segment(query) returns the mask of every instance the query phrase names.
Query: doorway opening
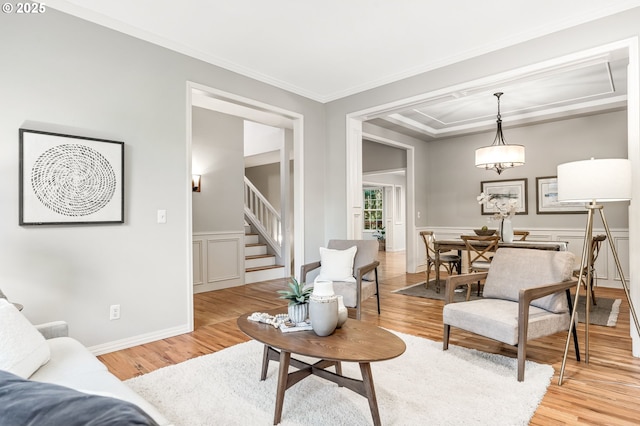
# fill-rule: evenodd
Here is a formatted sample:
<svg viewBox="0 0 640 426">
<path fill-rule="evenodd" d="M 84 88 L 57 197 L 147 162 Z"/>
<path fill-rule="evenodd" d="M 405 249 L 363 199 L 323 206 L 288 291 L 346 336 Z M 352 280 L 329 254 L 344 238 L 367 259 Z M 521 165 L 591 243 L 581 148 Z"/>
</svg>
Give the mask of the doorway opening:
<svg viewBox="0 0 640 426">
<path fill-rule="evenodd" d="M 291 133 L 290 149 L 291 157 L 283 148 L 280 162 L 292 160 L 293 170 L 291 177 L 287 174 L 284 185 L 292 184 L 293 202 L 291 207 L 286 204 L 291 201 L 287 190 L 281 206 L 282 234 L 283 249 L 282 256 L 285 266 L 283 278 L 289 276 L 290 269 L 299 270 L 304 260 L 304 242 L 303 238 L 304 222 L 303 202 L 304 198 L 304 169 L 303 154 L 304 150 L 303 127 L 303 115 L 258 101 L 225 92 L 193 82 L 187 82 L 186 126 L 187 132 L 187 178 L 190 183 L 193 175 L 192 162 L 192 124 L 192 107 L 200 107 L 254 122 L 285 129 Z M 193 237 L 193 216 L 192 193 L 187 194 L 187 212 L 188 234 Z M 190 304 L 188 315 L 193 318 L 194 269 L 189 267 L 188 282 L 192 284 L 188 288 Z M 193 238 L 189 238 L 187 250 L 190 264 L 195 265 Z M 244 276 L 244 269 L 237 274 Z M 206 183 L 202 182 L 203 192 Z M 206 275 L 202 280 L 207 280 Z"/>
</svg>

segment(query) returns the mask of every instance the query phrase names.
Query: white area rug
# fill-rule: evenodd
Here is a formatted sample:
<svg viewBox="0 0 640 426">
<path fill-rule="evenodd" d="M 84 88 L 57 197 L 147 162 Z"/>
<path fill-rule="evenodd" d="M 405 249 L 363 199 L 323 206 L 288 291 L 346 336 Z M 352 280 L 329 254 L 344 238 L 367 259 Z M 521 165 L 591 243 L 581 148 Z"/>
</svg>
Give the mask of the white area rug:
<svg viewBox="0 0 640 426">
<path fill-rule="evenodd" d="M 407 351 L 396 359 L 371 364 L 381 418 L 383 425 L 526 425 L 543 397 L 554 373 L 553 367 L 527 361 L 524 383 L 516 380 L 516 359 L 453 346 L 443 352 L 441 343 L 396 332 L 406 343 Z M 157 407 L 176 425 L 271 425 L 273 421 L 278 363 L 271 361 L 266 381 L 259 381 L 263 345 L 253 340 L 230 348 L 158 370 L 125 382 Z M 372 421 L 367 399 L 353 392 L 314 376 L 295 384 L 286 392 L 281 425 L 371 425 Z M 343 363 L 343 374 L 360 379 L 358 364 Z"/>
</svg>

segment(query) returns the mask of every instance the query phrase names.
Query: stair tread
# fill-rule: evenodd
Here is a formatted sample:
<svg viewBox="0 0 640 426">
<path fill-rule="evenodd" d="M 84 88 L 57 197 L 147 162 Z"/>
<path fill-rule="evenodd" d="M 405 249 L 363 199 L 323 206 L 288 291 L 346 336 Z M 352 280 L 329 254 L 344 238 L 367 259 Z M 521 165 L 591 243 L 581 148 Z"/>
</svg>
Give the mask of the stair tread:
<svg viewBox="0 0 640 426">
<path fill-rule="evenodd" d="M 250 259 L 255 259 L 266 258 L 275 257 L 275 255 L 271 254 L 261 254 L 259 255 L 249 255 L 245 256 L 245 259 L 249 260 Z"/>
<path fill-rule="evenodd" d="M 266 270 L 280 268 L 284 268 L 284 266 L 282 265 L 268 265 L 270 266 L 266 266 L 247 268 L 246 267 L 245 272 L 253 272 L 262 270 Z"/>
<path fill-rule="evenodd" d="M 246 246 L 244 247 L 262 247 L 267 245 L 263 243 L 248 243 L 244 245 Z"/>
</svg>

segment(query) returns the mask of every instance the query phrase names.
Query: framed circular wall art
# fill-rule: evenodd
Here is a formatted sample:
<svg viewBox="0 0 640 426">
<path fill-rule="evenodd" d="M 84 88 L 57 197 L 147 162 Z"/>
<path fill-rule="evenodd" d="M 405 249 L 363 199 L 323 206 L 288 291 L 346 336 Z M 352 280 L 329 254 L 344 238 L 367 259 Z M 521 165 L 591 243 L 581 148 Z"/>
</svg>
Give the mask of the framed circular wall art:
<svg viewBox="0 0 640 426">
<path fill-rule="evenodd" d="M 45 132 L 26 129 L 19 129 L 20 140 L 19 225 L 49 225 L 103 223 L 124 223 L 124 142 Z"/>
</svg>

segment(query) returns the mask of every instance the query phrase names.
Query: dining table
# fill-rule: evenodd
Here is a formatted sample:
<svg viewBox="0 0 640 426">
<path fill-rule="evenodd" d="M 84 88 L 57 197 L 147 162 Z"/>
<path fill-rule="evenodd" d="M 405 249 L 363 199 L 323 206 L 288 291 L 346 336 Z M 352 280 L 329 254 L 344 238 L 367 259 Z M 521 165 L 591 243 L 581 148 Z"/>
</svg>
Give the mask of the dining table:
<svg viewBox="0 0 640 426">
<path fill-rule="evenodd" d="M 461 257 L 462 250 L 466 250 L 465 242 L 460 238 L 455 239 L 434 240 L 435 262 L 435 275 L 436 291 L 439 292 L 440 288 L 440 253 L 456 250 Z M 543 250 L 568 251 L 568 241 L 547 241 L 519 240 L 517 241 L 508 242 L 500 241 L 498 244 L 498 248 L 506 247 L 511 248 L 534 249 Z M 490 241 L 470 241 L 471 244 L 481 247 L 489 245 Z"/>
</svg>

